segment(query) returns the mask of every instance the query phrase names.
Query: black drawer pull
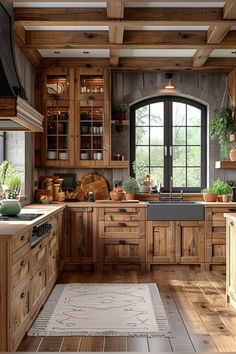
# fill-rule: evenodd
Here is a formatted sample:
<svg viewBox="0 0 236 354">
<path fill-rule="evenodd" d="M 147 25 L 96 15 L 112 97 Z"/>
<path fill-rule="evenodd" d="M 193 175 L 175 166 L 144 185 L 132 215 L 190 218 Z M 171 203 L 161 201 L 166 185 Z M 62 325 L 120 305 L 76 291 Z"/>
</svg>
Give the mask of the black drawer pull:
<svg viewBox="0 0 236 354">
<path fill-rule="evenodd" d="M 123 222 L 120 222 L 119 221 L 118 226 L 122 227 L 126 227 L 127 225 L 127 224 Z"/>
<path fill-rule="evenodd" d="M 40 250 L 42 248 L 42 244 L 40 244 L 39 247 Z"/>
<path fill-rule="evenodd" d="M 39 275 L 40 276 L 42 276 L 42 272 L 40 270 Z"/>
<path fill-rule="evenodd" d="M 21 265 L 22 267 L 26 265 L 27 263 L 27 261 L 23 260 L 22 259 Z"/>
<path fill-rule="evenodd" d="M 21 297 L 22 300 L 25 296 L 25 293 L 23 292 L 20 297 Z"/>
<path fill-rule="evenodd" d="M 21 241 L 25 240 L 25 236 L 22 236 L 21 239 Z"/>
<path fill-rule="evenodd" d="M 119 240 L 119 244 L 122 245 L 126 245 L 127 243 L 127 241 L 125 240 Z"/>
<path fill-rule="evenodd" d="M 124 208 L 119 208 L 118 211 L 123 213 L 124 211 L 124 213 L 128 211 Z"/>
<path fill-rule="evenodd" d="M 229 208 L 228 211 L 232 212 L 236 212 L 236 208 Z"/>
<path fill-rule="evenodd" d="M 234 222 L 232 221 L 230 221 L 230 225 L 233 226 L 234 226 Z"/>
</svg>

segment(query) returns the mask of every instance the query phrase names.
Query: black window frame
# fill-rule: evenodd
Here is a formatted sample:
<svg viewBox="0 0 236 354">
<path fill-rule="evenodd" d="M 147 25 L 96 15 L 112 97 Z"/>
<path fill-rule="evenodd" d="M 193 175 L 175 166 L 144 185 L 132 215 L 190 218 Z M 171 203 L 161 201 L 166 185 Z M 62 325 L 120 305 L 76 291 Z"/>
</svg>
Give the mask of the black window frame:
<svg viewBox="0 0 236 354">
<path fill-rule="evenodd" d="M 201 191 L 201 189 L 206 187 L 207 175 L 207 107 L 203 104 L 188 98 L 170 95 L 165 96 L 160 96 L 154 97 L 140 101 L 130 107 L 130 167 L 131 175 L 135 177 L 132 167 L 132 162 L 135 161 L 135 143 L 136 139 L 135 134 L 135 111 L 140 108 L 147 105 L 160 102 L 164 102 L 164 146 L 167 146 L 168 152 L 168 156 L 164 156 L 164 182 L 163 191 L 169 192 L 170 188 L 170 178 L 172 174 L 172 158 L 170 155 L 170 148 L 172 141 L 172 103 L 175 102 L 184 103 L 184 104 L 193 106 L 201 110 L 201 187 L 172 187 L 173 192 L 179 192 L 181 188 L 185 192 L 189 192 L 196 193 Z M 150 160 L 149 161 L 149 167 L 150 165 Z"/>
<path fill-rule="evenodd" d="M 6 154 L 5 156 L 6 151 L 5 146 L 5 137 L 6 133 L 2 131 L 0 131 L 0 165 L 6 158 Z M 1 152 L 2 150 L 2 154 L 1 156 Z"/>
</svg>

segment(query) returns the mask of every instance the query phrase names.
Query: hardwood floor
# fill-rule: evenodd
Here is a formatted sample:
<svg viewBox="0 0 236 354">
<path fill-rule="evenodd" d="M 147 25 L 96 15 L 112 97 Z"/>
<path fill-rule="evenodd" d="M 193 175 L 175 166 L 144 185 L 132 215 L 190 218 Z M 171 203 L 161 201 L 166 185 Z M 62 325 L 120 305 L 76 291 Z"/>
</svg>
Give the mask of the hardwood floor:
<svg viewBox="0 0 236 354">
<path fill-rule="evenodd" d="M 143 273 L 134 271 L 104 272 L 91 273 L 83 272 L 64 272 L 60 278 L 58 283 L 79 282 L 120 282 L 133 283 L 156 282 L 161 295 L 171 329 L 171 337 L 169 338 L 115 337 L 25 337 L 17 351 L 32 352 L 38 351 L 43 352 L 48 351 L 75 352 L 116 352 L 120 351 L 127 352 L 207 352 L 236 352 L 236 310 L 226 303 L 225 288 L 225 274 L 218 272 L 202 272 L 183 270 L 173 271 L 155 271 L 148 273 Z"/>
</svg>

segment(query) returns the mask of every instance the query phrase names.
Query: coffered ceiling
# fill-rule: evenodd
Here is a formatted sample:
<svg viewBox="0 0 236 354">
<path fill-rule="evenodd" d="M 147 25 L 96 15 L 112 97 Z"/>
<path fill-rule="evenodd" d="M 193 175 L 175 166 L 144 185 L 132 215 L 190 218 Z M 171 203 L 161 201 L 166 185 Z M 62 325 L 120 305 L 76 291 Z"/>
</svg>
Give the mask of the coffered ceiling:
<svg viewBox="0 0 236 354">
<path fill-rule="evenodd" d="M 160 70 L 164 71 L 195 70 L 220 70 L 227 71 L 236 66 L 236 0 L 215 1 L 199 1 L 193 0 L 175 1 L 137 1 L 111 0 L 107 2 L 96 0 L 89 1 L 51 2 L 24 2 L 16 1 L 14 5 L 15 23 L 14 28 L 16 41 L 34 65 L 65 65 L 110 66 L 115 70 Z"/>
</svg>

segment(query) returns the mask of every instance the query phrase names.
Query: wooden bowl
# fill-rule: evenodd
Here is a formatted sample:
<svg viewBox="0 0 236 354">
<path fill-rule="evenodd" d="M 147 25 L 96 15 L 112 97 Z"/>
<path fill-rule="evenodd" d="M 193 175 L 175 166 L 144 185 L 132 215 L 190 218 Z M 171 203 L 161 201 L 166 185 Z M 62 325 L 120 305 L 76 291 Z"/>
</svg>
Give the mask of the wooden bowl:
<svg viewBox="0 0 236 354">
<path fill-rule="evenodd" d="M 111 200 L 116 201 L 121 201 L 125 199 L 125 192 L 115 192 L 111 191 L 110 194 Z"/>
</svg>

